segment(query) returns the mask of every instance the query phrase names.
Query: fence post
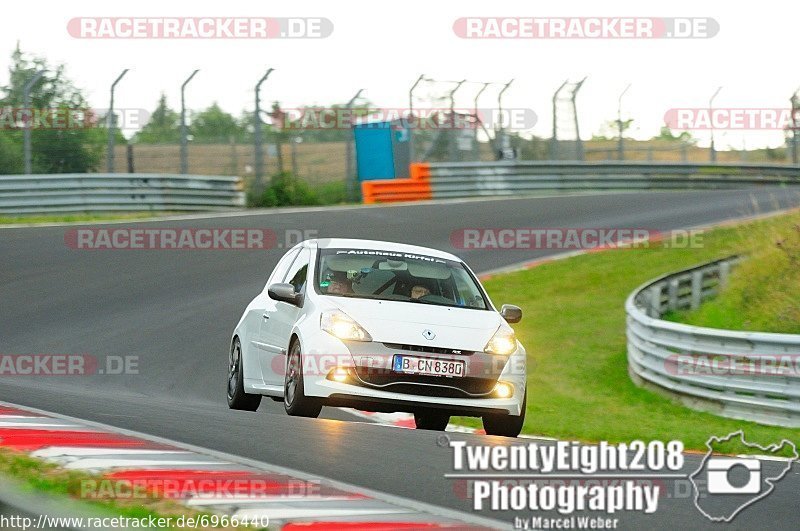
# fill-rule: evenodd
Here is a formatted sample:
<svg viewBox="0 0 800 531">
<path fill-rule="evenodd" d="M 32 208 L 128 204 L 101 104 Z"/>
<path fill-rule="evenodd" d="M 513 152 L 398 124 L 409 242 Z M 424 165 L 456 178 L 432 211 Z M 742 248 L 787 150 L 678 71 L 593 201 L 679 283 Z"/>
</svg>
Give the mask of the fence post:
<svg viewBox="0 0 800 531">
<path fill-rule="evenodd" d="M 127 159 L 127 167 L 128 173 L 135 173 L 134 162 L 134 153 L 133 144 L 129 143 L 126 145 Z"/>
<path fill-rule="evenodd" d="M 648 313 L 650 317 L 657 318 L 661 316 L 661 295 L 662 291 L 661 286 L 657 285 L 651 287 L 649 291 L 649 298 Z"/>
<path fill-rule="evenodd" d="M 23 88 L 23 107 L 26 111 L 31 113 L 30 119 L 23 121 L 23 145 L 24 167 L 24 173 L 28 175 L 32 173 L 32 155 L 31 130 L 33 118 L 33 114 L 30 109 L 30 93 L 34 84 L 45 74 L 45 71 L 39 71 L 34 74 L 25 84 Z"/>
<path fill-rule="evenodd" d="M 129 70 L 125 68 L 112 84 L 110 90 L 110 104 L 107 117 L 108 136 L 107 145 L 107 172 L 111 173 L 115 172 L 115 155 L 114 151 L 115 145 L 115 140 L 114 133 L 116 129 L 116 117 L 114 112 L 115 94 L 115 89 L 117 85 Z"/>
<path fill-rule="evenodd" d="M 359 89 L 357 93 L 349 100 L 346 106 L 346 112 L 348 128 L 347 132 L 345 148 L 345 168 L 346 190 L 346 197 L 347 201 L 354 201 L 358 198 L 355 185 L 356 177 L 354 170 L 353 151 L 354 127 L 353 129 L 354 121 L 352 115 L 352 108 L 355 102 L 360 96 L 364 89 Z"/>
<path fill-rule="evenodd" d="M 719 282 L 720 288 L 727 284 L 730 272 L 730 263 L 726 261 L 719 264 Z"/>
<path fill-rule="evenodd" d="M 678 293 L 679 281 L 676 279 L 671 279 L 668 284 L 668 310 L 676 310 L 678 307 Z"/>
<path fill-rule="evenodd" d="M 573 111 L 573 117 L 576 136 L 576 156 L 577 160 L 581 161 L 585 160 L 583 144 L 580 134 L 579 122 L 576 102 L 577 94 L 587 77 L 585 77 L 580 81 L 578 82 L 573 90 L 571 97 L 571 103 Z"/>
<path fill-rule="evenodd" d="M 180 126 L 180 174 L 188 174 L 188 130 L 186 122 L 185 93 L 185 89 L 187 85 L 193 78 L 199 70 L 195 69 L 192 73 L 184 82 L 181 86 L 181 112 L 180 117 L 181 121 Z"/>
<path fill-rule="evenodd" d="M 558 134 L 558 114 L 557 110 L 558 98 L 561 91 L 567 84 L 569 80 L 565 80 L 554 93 L 552 99 L 552 134 L 550 146 L 550 160 L 557 160 L 559 157 Z"/>
<path fill-rule="evenodd" d="M 702 297 L 703 271 L 695 271 L 692 273 L 691 296 L 691 309 L 698 309 L 702 301 Z"/>
<path fill-rule="evenodd" d="M 262 141 L 263 129 L 263 125 L 261 120 L 260 95 L 260 87 L 274 69 L 270 67 L 255 86 L 255 100 L 254 123 L 254 157 L 255 155 L 254 168 L 255 177 L 254 184 L 254 189 L 256 193 L 260 193 L 263 185 L 264 169 L 263 140 Z"/>
</svg>

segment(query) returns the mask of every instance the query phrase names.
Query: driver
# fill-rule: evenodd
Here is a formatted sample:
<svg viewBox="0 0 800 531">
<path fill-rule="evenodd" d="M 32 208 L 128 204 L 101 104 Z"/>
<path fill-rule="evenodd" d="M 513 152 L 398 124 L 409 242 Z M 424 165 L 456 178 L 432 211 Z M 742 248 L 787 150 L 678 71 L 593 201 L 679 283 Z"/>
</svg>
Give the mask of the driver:
<svg viewBox="0 0 800 531">
<path fill-rule="evenodd" d="M 326 290 L 326 294 L 341 295 L 346 295 L 353 294 L 352 282 L 344 274 L 336 274 L 328 275 L 329 283 Z"/>
<path fill-rule="evenodd" d="M 425 296 L 430 294 L 430 289 L 423 285 L 418 284 L 411 287 L 410 298 L 413 299 L 419 299 Z"/>
</svg>

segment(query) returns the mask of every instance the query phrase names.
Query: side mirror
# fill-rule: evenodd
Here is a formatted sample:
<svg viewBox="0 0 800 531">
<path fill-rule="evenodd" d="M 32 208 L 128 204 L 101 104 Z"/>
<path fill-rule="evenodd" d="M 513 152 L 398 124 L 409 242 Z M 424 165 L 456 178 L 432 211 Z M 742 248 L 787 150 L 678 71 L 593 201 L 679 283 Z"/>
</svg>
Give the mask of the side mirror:
<svg viewBox="0 0 800 531">
<path fill-rule="evenodd" d="M 519 307 L 512 305 L 508 304 L 504 304 L 501 308 L 500 315 L 509 323 L 518 323 L 522 318 L 522 311 Z"/>
<path fill-rule="evenodd" d="M 296 292 L 294 286 L 288 283 L 276 283 L 268 287 L 268 296 L 273 300 L 286 302 L 298 306 L 301 304 L 301 294 Z"/>
</svg>

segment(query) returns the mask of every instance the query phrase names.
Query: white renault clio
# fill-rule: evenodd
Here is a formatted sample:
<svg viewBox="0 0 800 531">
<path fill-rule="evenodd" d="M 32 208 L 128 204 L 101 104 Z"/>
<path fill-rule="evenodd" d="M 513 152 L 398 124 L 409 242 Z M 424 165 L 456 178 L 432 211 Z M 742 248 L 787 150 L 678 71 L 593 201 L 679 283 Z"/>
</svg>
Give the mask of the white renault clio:
<svg viewBox="0 0 800 531">
<path fill-rule="evenodd" d="M 487 434 L 516 437 L 521 431 L 526 409 L 526 353 L 509 324 L 519 322 L 522 312 L 517 306 L 505 305 L 497 311 L 472 271 L 457 257 L 441 251 L 403 244 L 353 239 L 318 239 L 304 241 L 287 252 L 279 261 L 262 292 L 247 307 L 233 334 L 230 351 L 227 398 L 230 409 L 256 410 L 263 395 L 284 403 L 287 414 L 317 418 L 323 406 L 351 407 L 371 411 L 414 413 L 417 429 L 444 430 L 451 415 L 481 416 Z"/>
</svg>

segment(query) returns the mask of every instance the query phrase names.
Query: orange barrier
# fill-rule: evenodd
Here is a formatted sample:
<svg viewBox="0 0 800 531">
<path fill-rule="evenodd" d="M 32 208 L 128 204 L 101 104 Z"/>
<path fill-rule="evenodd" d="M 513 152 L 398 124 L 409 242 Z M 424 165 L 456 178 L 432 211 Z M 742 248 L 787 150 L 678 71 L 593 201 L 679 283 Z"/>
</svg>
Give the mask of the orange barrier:
<svg viewBox="0 0 800 531">
<path fill-rule="evenodd" d="M 406 179 L 391 179 L 366 181 L 362 182 L 362 197 L 365 204 L 383 203 L 390 202 L 427 200 L 432 198 L 432 189 L 430 181 L 430 167 L 428 163 L 411 163 L 410 168 L 410 177 Z"/>
</svg>

